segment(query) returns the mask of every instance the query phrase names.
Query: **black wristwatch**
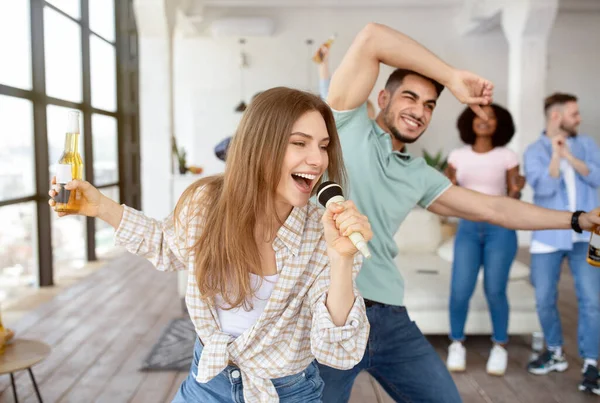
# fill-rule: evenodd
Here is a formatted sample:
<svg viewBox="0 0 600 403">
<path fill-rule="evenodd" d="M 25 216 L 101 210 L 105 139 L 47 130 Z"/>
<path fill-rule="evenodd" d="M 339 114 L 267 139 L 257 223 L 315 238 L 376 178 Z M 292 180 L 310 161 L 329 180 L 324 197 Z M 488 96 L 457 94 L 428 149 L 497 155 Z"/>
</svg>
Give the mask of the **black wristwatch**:
<svg viewBox="0 0 600 403">
<path fill-rule="evenodd" d="M 571 226 L 574 231 L 578 233 L 582 233 L 582 229 L 579 224 L 579 216 L 585 211 L 578 210 L 573 213 L 571 219 Z"/>
</svg>

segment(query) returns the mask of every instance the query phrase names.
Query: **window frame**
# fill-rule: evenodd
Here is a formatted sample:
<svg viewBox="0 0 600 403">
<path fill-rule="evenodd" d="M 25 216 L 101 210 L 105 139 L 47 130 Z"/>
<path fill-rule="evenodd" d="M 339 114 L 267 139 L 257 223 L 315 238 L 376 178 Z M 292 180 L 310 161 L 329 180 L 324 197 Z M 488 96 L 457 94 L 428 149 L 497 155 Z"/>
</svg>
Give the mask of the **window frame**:
<svg viewBox="0 0 600 403">
<path fill-rule="evenodd" d="M 35 170 L 35 194 L 7 200 L 0 200 L 0 207 L 34 201 L 36 205 L 37 222 L 38 286 L 50 286 L 54 284 L 54 274 L 51 233 L 51 210 L 48 205 L 48 191 L 50 183 L 47 120 L 47 105 L 55 105 L 80 110 L 83 114 L 83 146 L 85 178 L 94 185 L 92 113 L 114 117 L 117 122 L 118 160 L 118 182 L 101 184 L 100 189 L 118 186 L 121 201 L 137 209 L 141 208 L 140 152 L 139 135 L 139 102 L 138 79 L 139 75 L 138 42 L 132 0 L 114 0 L 115 42 L 110 41 L 90 29 L 89 18 L 89 0 L 80 0 L 81 19 L 76 19 L 45 0 L 30 0 L 30 14 L 32 89 L 27 90 L 0 84 L 0 94 L 31 101 L 33 108 L 33 123 Z M 49 7 L 81 26 L 82 75 L 82 102 L 78 103 L 47 96 L 46 91 L 45 68 L 44 7 Z M 115 47 L 116 61 L 116 98 L 117 110 L 113 112 L 93 107 L 91 97 L 90 35 L 95 36 Z M 86 261 L 97 261 L 95 235 L 96 227 L 94 218 L 86 218 Z"/>
</svg>

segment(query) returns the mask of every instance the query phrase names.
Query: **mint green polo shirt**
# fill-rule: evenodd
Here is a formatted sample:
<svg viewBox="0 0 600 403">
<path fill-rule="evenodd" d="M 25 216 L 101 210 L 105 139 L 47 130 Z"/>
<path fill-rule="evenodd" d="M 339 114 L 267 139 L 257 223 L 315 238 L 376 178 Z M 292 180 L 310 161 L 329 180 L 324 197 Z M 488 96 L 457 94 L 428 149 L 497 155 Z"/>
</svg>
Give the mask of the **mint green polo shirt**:
<svg viewBox="0 0 600 403">
<path fill-rule="evenodd" d="M 426 208 L 438 197 L 451 186 L 450 181 L 441 173 L 427 164 L 423 158 L 392 150 L 391 136 L 380 128 L 375 121 L 368 118 L 365 104 L 351 111 L 333 111 L 342 147 L 344 163 L 348 173 L 349 183 L 344 191 L 346 198 L 352 200 L 357 206 L 360 212 L 368 217 L 374 234 L 369 246 L 372 255 L 371 259 L 365 259 L 361 270 L 356 280 L 359 290 L 364 298 L 382 303 L 403 306 L 404 288 L 404 281 L 400 271 L 393 260 L 399 252 L 393 237 L 408 214 L 416 205 Z"/>
</svg>

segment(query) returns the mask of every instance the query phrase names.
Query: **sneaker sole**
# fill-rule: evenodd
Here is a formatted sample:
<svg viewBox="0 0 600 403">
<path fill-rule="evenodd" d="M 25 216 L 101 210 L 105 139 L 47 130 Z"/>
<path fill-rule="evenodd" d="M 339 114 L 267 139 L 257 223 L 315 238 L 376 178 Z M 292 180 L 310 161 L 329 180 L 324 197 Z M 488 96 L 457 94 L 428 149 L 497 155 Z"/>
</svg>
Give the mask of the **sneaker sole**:
<svg viewBox="0 0 600 403">
<path fill-rule="evenodd" d="M 585 385 L 579 385 L 578 387 L 579 391 L 586 392 L 598 395 L 600 395 L 600 389 L 596 389 L 584 386 Z"/>
<path fill-rule="evenodd" d="M 466 370 L 466 366 L 447 366 L 448 371 L 453 372 L 465 372 Z"/>
<path fill-rule="evenodd" d="M 504 376 L 506 371 L 506 369 L 502 370 L 496 370 L 498 371 L 490 370 L 486 370 L 487 374 L 494 376 Z"/>
<path fill-rule="evenodd" d="M 568 367 L 568 363 L 564 362 L 565 363 L 556 364 L 548 368 L 544 368 L 534 369 L 528 368 L 528 372 L 529 372 L 536 375 L 545 375 L 553 371 L 562 372 L 564 372 Z"/>
</svg>

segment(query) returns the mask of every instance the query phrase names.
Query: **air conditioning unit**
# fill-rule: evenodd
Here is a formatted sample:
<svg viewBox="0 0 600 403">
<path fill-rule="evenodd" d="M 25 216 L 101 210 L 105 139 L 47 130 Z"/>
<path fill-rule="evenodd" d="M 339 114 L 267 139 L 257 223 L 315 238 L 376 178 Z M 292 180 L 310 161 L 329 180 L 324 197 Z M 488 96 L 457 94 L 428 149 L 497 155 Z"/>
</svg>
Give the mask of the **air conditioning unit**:
<svg viewBox="0 0 600 403">
<path fill-rule="evenodd" d="M 257 17 L 240 17 L 236 18 L 225 18 L 213 21 L 210 27 L 210 32 L 213 37 L 223 37 L 232 36 L 236 37 L 269 36 L 273 36 L 275 29 L 275 25 L 273 20 L 269 18 Z"/>
</svg>

